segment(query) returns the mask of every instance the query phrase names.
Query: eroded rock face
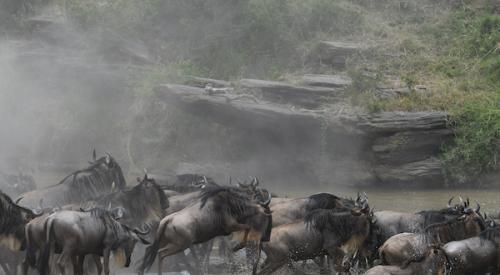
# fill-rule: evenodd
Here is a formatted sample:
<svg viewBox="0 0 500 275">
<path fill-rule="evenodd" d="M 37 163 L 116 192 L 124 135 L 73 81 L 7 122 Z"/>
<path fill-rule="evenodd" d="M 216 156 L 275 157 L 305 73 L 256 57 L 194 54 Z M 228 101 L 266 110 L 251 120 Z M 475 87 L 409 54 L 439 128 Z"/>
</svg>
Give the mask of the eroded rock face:
<svg viewBox="0 0 500 275">
<path fill-rule="evenodd" d="M 441 164 L 438 158 L 442 145 L 448 141 L 453 134 L 446 127 L 447 114 L 443 112 L 386 112 L 374 114 L 359 113 L 359 109 L 338 107 L 319 111 L 291 107 L 287 105 L 264 99 L 263 95 L 256 95 L 249 98 L 243 97 L 240 91 L 229 90 L 224 94 L 207 94 L 204 89 L 179 85 L 163 85 L 156 88 L 157 101 L 172 104 L 190 114 L 200 117 L 209 124 L 221 125 L 230 136 L 237 138 L 226 144 L 226 154 L 243 150 L 240 163 L 226 163 L 228 173 L 242 169 L 249 169 L 269 180 L 274 177 L 278 180 L 290 182 L 300 178 L 300 182 L 306 181 L 310 184 L 406 186 L 442 186 L 444 182 Z M 243 80 L 243 84 L 257 88 L 272 89 L 292 89 L 281 93 L 289 101 L 291 94 L 303 96 L 306 90 L 298 91 L 301 87 L 271 81 Z M 213 132 L 207 132 L 203 139 L 212 139 Z M 214 159 L 209 163 L 222 163 L 224 159 Z M 212 172 L 204 171 L 209 174 L 216 174 L 220 169 Z"/>
</svg>

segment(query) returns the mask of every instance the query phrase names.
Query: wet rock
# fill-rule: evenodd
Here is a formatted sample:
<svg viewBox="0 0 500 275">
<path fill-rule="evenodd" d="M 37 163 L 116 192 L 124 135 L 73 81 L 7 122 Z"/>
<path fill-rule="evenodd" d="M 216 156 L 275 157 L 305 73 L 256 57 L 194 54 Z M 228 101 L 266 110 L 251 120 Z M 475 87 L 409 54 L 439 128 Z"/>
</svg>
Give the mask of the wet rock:
<svg viewBox="0 0 500 275">
<path fill-rule="evenodd" d="M 254 94 L 264 100 L 281 104 L 288 104 L 311 109 L 318 108 L 323 103 L 328 101 L 341 100 L 344 96 L 344 92 L 338 89 L 321 87 L 308 87 L 292 85 L 287 83 L 281 82 L 252 79 L 242 79 L 240 82 L 240 87 L 244 90 Z"/>
<path fill-rule="evenodd" d="M 302 77 L 301 84 L 307 86 L 329 87 L 334 88 L 344 88 L 352 84 L 352 80 L 350 77 L 342 75 L 332 75 L 312 74 L 307 74 Z"/>
</svg>

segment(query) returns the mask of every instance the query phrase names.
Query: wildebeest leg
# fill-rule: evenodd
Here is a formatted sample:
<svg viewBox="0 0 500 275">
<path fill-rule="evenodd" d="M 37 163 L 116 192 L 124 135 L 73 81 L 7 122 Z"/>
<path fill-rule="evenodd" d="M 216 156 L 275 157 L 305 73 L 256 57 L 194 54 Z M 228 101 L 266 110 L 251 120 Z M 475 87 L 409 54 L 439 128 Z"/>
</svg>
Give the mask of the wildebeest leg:
<svg viewBox="0 0 500 275">
<path fill-rule="evenodd" d="M 253 261 L 252 272 L 253 275 L 256 275 L 258 270 L 258 265 L 260 260 L 261 252 L 261 244 L 258 240 L 255 246 L 255 257 L 253 257 Z"/>
<path fill-rule="evenodd" d="M 110 270 L 109 268 L 110 250 L 108 249 L 104 249 L 103 254 L 103 263 L 104 273 L 105 275 L 109 275 Z"/>
<path fill-rule="evenodd" d="M 97 274 L 100 275 L 102 274 L 102 269 L 103 269 L 101 261 L 101 257 L 99 255 L 93 254 L 92 256 L 96 265 L 97 270 Z"/>
<path fill-rule="evenodd" d="M 71 259 L 73 270 L 73 274 L 76 275 L 83 275 L 83 261 L 84 257 L 83 255 L 79 256 L 75 255 L 72 255 Z M 81 258 L 81 269 L 79 264 Z"/>
<path fill-rule="evenodd" d="M 7 265 L 9 264 L 4 263 L 0 263 L 0 265 L 4 271 L 5 274 L 12 274 L 12 273 L 9 266 Z"/>
<path fill-rule="evenodd" d="M 69 259 L 68 254 L 64 249 L 63 252 L 59 257 L 58 262 L 57 260 L 57 265 L 59 269 L 61 274 L 63 275 L 67 274 L 65 272 L 66 264 L 67 264 Z"/>
<path fill-rule="evenodd" d="M 176 244 L 166 244 L 168 245 L 164 247 L 159 250 L 157 254 L 158 258 L 158 275 L 162 275 L 162 267 L 163 259 L 168 256 L 182 252 L 184 250 L 183 247 L 175 245 Z"/>
</svg>

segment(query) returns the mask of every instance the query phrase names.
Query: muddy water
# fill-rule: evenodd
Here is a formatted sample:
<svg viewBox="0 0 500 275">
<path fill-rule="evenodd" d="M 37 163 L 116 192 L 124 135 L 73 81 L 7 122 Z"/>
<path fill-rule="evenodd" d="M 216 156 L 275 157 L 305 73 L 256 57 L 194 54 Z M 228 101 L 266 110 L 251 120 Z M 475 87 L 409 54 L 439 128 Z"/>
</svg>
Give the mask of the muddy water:
<svg viewBox="0 0 500 275">
<path fill-rule="evenodd" d="M 346 188 L 338 189 L 326 186 L 321 188 L 287 190 L 287 192 L 280 192 L 276 189 L 277 194 L 282 194 L 291 197 L 297 197 L 320 192 L 327 192 L 346 197 L 355 197 L 358 191 L 366 192 L 369 198 L 370 206 L 378 210 L 391 210 L 407 212 L 413 212 L 421 210 L 438 209 L 445 207 L 450 197 L 454 196 L 454 202 L 458 202 L 461 195 L 464 199 L 469 196 L 471 204 L 475 204 L 476 201 L 480 203 L 481 209 L 489 214 L 500 212 L 500 190 L 490 189 L 442 189 L 420 190 L 408 190 L 397 188 L 390 189 L 386 188 L 350 189 Z"/>
</svg>

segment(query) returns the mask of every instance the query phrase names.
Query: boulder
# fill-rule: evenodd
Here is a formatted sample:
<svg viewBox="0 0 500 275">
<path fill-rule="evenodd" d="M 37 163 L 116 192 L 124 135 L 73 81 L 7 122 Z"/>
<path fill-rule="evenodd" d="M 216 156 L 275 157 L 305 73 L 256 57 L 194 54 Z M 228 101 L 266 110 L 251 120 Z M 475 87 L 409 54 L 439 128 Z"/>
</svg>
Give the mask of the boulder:
<svg viewBox="0 0 500 275">
<path fill-rule="evenodd" d="M 230 87 L 231 83 L 227 81 L 214 79 L 191 76 L 188 76 L 187 84 L 191 86 L 202 88 L 205 88 L 207 84 L 211 84 L 212 86 L 217 88 Z"/>
<path fill-rule="evenodd" d="M 384 112 L 373 114 L 365 114 L 359 116 L 358 126 L 367 132 L 378 135 L 383 134 L 387 134 L 399 132 L 439 129 L 445 129 L 447 123 L 448 113 L 436 111 L 422 112 L 404 112 L 397 111 L 393 112 Z"/>
<path fill-rule="evenodd" d="M 366 48 L 364 45 L 356 43 L 349 42 L 331 41 L 320 41 L 315 50 L 313 51 L 312 56 L 313 61 L 318 62 L 322 64 L 330 65 L 335 68 L 341 69 L 345 68 L 346 63 L 347 59 Z"/>
<path fill-rule="evenodd" d="M 344 96 L 344 92 L 340 89 L 320 87 L 310 87 L 298 86 L 282 82 L 271 81 L 252 79 L 242 79 L 240 82 L 240 86 L 243 90 L 251 93 L 267 101 L 282 104 L 287 104 L 310 109 L 314 109 L 320 107 L 322 103 L 329 101 L 341 100 Z"/>
<path fill-rule="evenodd" d="M 448 129 L 436 129 L 438 130 L 415 131 L 411 131 L 399 132 L 389 136 L 382 136 L 375 139 L 372 144 L 371 149 L 375 156 L 377 162 L 386 164 L 399 165 L 403 163 L 408 163 L 423 160 L 438 155 L 443 144 L 449 140 L 452 135 L 452 131 Z"/>
<path fill-rule="evenodd" d="M 329 87 L 332 88 L 344 88 L 352 84 L 352 80 L 350 77 L 342 75 L 332 75 L 312 74 L 307 74 L 302 77 L 301 84 L 307 86 Z"/>
</svg>

